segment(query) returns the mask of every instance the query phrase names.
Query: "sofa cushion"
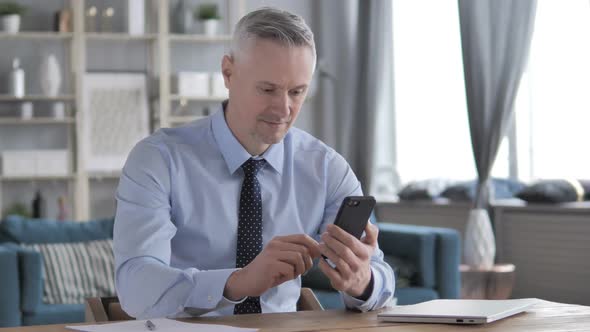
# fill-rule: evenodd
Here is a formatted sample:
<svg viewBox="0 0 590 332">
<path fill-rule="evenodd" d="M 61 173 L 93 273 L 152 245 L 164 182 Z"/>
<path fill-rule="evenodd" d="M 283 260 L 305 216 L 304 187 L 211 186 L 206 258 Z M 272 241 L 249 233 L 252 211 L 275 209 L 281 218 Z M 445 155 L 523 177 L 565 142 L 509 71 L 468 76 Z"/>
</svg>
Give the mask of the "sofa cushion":
<svg viewBox="0 0 590 332">
<path fill-rule="evenodd" d="M 77 242 L 97 240 L 102 240 L 112 238 L 114 222 L 112 218 L 85 222 L 69 221 L 59 221 L 39 219 L 34 219 L 13 215 L 7 217 L 0 225 L 0 232 L 7 238 L 14 242 L 31 244 L 36 243 L 56 243 Z"/>
<path fill-rule="evenodd" d="M 79 323 L 84 321 L 85 308 L 83 304 L 56 304 L 52 305 L 42 304 L 35 313 L 25 313 L 23 316 L 23 324 L 28 326 L 33 325 L 61 324 L 70 323 Z"/>
<path fill-rule="evenodd" d="M 20 300 L 20 289 L 18 265 L 18 252 L 8 244 L 0 244 L 0 266 L 3 270 L 0 274 L 0 327 L 19 326 L 21 321 Z"/>
<path fill-rule="evenodd" d="M 82 304 L 87 297 L 115 296 L 114 275 L 114 260 L 112 248 L 112 239 L 95 241 L 68 243 L 34 244 L 22 245 L 27 249 L 41 253 L 43 260 L 42 278 L 43 282 L 43 302 L 49 304 Z"/>
<path fill-rule="evenodd" d="M 396 288 L 395 292 L 395 296 L 398 300 L 397 305 L 405 305 L 414 304 L 439 298 L 439 294 L 435 290 L 431 288 L 417 287 L 407 287 L 403 288 Z"/>
<path fill-rule="evenodd" d="M 412 284 L 412 280 L 415 280 L 417 270 L 416 266 L 412 262 L 393 255 L 384 255 L 384 261 L 391 266 L 394 272 L 395 278 L 395 282 L 396 288 L 401 287 L 408 287 Z"/>
</svg>

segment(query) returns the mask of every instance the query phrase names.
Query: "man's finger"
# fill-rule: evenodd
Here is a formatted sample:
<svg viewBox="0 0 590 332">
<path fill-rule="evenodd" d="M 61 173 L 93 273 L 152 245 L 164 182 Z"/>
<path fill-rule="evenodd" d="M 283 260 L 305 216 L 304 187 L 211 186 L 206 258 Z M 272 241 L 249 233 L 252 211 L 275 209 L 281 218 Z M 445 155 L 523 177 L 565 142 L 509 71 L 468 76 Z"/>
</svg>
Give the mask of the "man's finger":
<svg viewBox="0 0 590 332">
<path fill-rule="evenodd" d="M 281 236 L 279 239 L 280 241 L 285 242 L 293 243 L 305 246 L 309 251 L 312 258 L 316 258 L 320 256 L 319 243 L 315 240 L 306 234 L 297 234 L 293 235 Z"/>
<path fill-rule="evenodd" d="M 365 236 L 360 240 L 364 243 L 372 247 L 376 247 L 377 246 L 378 236 L 379 230 L 377 226 L 369 222 L 366 227 L 365 230 Z"/>
<path fill-rule="evenodd" d="M 335 268 L 339 273 L 344 280 L 351 275 L 351 271 L 350 267 L 347 262 L 326 244 L 321 244 L 320 247 L 322 251 L 322 254 L 326 256 L 335 266 Z"/>
<path fill-rule="evenodd" d="M 325 232 L 321 238 L 327 246 L 327 247 L 331 249 L 341 258 L 348 264 L 353 271 L 358 267 L 359 263 L 357 262 L 358 258 L 357 257 L 352 250 L 351 250 L 338 240 L 333 237 L 329 233 Z"/>
<path fill-rule="evenodd" d="M 329 266 L 329 265 L 324 259 L 320 259 L 319 263 L 319 267 L 322 272 L 327 276 L 330 281 L 331 285 L 337 290 L 344 291 L 344 282 L 341 276 L 338 271 Z"/>
<path fill-rule="evenodd" d="M 286 281 L 294 279 L 296 277 L 294 269 L 294 267 L 290 264 L 279 261 L 277 261 L 274 266 L 275 271 L 275 276 L 274 281 L 272 287 L 274 287 L 279 285 Z"/>
<path fill-rule="evenodd" d="M 364 249 L 361 242 L 356 238 L 338 226 L 331 224 L 327 228 L 328 233 L 339 241 L 345 246 L 351 250 L 357 256 L 362 256 Z"/>
<path fill-rule="evenodd" d="M 277 241 L 275 244 L 275 249 L 281 251 L 299 252 L 303 256 L 303 260 L 305 264 L 305 271 L 309 270 L 313 265 L 312 257 L 309 249 L 305 246 L 294 243 L 289 242 Z"/>
<path fill-rule="evenodd" d="M 299 252 L 293 251 L 279 251 L 276 255 L 277 259 L 282 262 L 290 264 L 294 267 L 294 272 L 296 276 L 303 274 L 306 270 L 305 263 L 303 257 Z"/>
</svg>

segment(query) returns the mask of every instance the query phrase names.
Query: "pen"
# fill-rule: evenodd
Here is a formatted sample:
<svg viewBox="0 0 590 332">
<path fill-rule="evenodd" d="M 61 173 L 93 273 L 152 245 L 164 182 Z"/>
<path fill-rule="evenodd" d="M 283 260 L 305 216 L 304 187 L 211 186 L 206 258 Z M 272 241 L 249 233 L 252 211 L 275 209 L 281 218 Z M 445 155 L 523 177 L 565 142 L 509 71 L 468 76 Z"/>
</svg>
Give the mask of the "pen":
<svg viewBox="0 0 590 332">
<path fill-rule="evenodd" d="M 156 330 L 156 327 L 154 323 L 149 320 L 147 320 L 145 324 L 148 330 L 152 331 Z"/>
</svg>

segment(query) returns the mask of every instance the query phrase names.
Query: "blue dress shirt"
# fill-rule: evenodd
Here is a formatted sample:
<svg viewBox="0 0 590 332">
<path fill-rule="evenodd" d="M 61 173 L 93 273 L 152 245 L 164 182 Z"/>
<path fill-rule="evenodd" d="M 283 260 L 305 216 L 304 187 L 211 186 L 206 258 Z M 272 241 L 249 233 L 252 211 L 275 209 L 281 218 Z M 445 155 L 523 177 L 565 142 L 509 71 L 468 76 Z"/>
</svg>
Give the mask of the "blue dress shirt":
<svg viewBox="0 0 590 332">
<path fill-rule="evenodd" d="M 180 317 L 192 315 L 230 315 L 236 303 L 224 298 L 223 293 L 228 276 L 235 271 L 239 202 L 243 173 L 240 167 L 251 156 L 235 138 L 226 123 L 223 108 L 215 114 L 181 127 L 160 130 L 138 143 L 131 152 L 124 167 L 117 191 L 117 207 L 114 234 L 114 247 L 116 270 L 116 289 L 123 308 L 131 315 L 139 318 L 162 317 Z M 335 151 L 307 133 L 292 127 L 280 143 L 272 145 L 262 156 L 268 163 L 257 175 L 261 186 L 263 210 L 263 247 L 275 236 L 306 233 L 317 240 L 328 224 L 333 222 L 342 201 L 346 196 L 362 195 L 360 184 L 346 161 Z M 383 253 L 377 248 L 372 258 L 371 265 L 374 281 L 372 295 L 365 301 L 343 294 L 345 306 L 363 311 L 379 308 L 387 304 L 394 294 L 394 278 L 392 269 L 383 260 Z M 302 280 L 298 277 L 269 290 L 260 297 L 262 313 L 295 311 Z"/>
</svg>

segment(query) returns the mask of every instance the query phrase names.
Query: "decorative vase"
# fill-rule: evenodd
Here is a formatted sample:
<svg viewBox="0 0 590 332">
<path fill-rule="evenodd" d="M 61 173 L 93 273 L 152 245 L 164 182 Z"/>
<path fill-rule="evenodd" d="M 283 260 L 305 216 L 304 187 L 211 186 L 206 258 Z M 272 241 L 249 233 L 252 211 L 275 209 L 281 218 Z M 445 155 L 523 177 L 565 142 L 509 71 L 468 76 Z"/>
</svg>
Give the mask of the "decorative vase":
<svg viewBox="0 0 590 332">
<path fill-rule="evenodd" d="M 61 82 L 61 73 L 59 65 L 57 59 L 53 53 L 48 55 L 44 56 L 40 69 L 40 74 L 41 86 L 43 93 L 47 96 L 53 97 L 57 96 L 60 88 Z"/>
<path fill-rule="evenodd" d="M 495 240 L 488 213 L 485 209 L 472 209 L 470 212 L 465 234 L 464 254 L 465 264 L 474 267 L 488 269 L 493 268 L 496 249 Z"/>
<path fill-rule="evenodd" d="M 207 36 L 213 36 L 217 35 L 218 26 L 219 20 L 215 19 L 206 19 L 208 20 L 203 20 L 204 34 Z"/>
<path fill-rule="evenodd" d="M 20 22 L 21 20 L 20 15 L 16 14 L 12 14 L 10 15 L 6 15 L 0 16 L 0 23 L 1 31 L 14 34 L 18 33 L 20 29 Z"/>
</svg>

